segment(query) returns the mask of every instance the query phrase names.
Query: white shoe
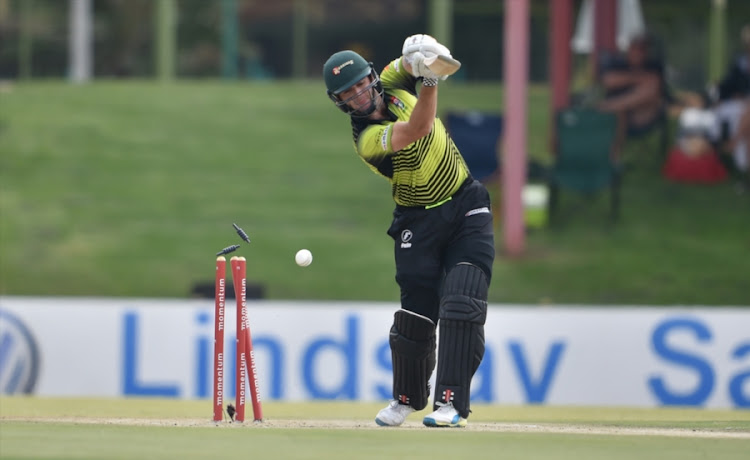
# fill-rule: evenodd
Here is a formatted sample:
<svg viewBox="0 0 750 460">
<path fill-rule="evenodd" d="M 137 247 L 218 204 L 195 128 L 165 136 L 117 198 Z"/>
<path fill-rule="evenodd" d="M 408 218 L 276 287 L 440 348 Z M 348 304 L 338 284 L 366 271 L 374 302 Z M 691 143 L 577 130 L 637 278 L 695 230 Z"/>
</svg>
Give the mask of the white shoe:
<svg viewBox="0 0 750 460">
<path fill-rule="evenodd" d="M 399 403 L 397 400 L 392 400 L 387 407 L 379 411 L 374 422 L 381 426 L 398 426 L 403 423 L 408 415 L 415 411 L 411 406 Z"/>
<path fill-rule="evenodd" d="M 438 409 L 430 414 L 424 417 L 423 424 L 430 427 L 463 427 L 467 426 L 467 419 L 462 417 L 453 406 L 452 402 L 446 403 L 437 402 Z"/>
</svg>

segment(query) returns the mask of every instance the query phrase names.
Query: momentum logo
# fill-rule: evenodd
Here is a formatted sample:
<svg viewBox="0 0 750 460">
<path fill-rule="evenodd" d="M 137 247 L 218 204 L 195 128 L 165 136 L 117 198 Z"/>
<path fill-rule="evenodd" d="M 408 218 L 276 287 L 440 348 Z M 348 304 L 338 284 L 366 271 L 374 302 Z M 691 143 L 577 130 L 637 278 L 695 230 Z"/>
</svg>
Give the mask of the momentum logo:
<svg viewBox="0 0 750 460">
<path fill-rule="evenodd" d="M 6 310 L 0 310 L 0 394 L 29 394 L 33 393 L 38 377 L 39 361 L 38 347 L 34 338 L 24 323 L 18 318 Z"/>
</svg>

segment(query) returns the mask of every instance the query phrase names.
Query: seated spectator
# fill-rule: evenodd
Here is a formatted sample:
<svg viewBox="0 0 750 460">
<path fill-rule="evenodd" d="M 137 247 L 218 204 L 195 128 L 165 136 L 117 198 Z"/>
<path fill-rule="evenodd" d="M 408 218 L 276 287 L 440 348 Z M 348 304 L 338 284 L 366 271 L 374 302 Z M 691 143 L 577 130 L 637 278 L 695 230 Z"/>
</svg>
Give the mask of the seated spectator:
<svg viewBox="0 0 750 460">
<path fill-rule="evenodd" d="M 747 98 L 750 93 L 750 24 L 743 26 L 741 33 L 742 52 L 733 60 L 727 73 L 719 83 L 717 89 L 718 93 L 717 96 L 720 101 L 725 101 L 739 98 L 742 99 Z"/>
<path fill-rule="evenodd" d="M 738 191 L 743 192 L 750 190 L 750 98 L 746 98 L 743 112 L 741 113 L 734 132 L 730 138 L 727 147 L 732 153 L 734 162 L 734 166 L 739 176 L 740 180 Z"/>
<path fill-rule="evenodd" d="M 673 181 L 689 183 L 702 183 L 706 184 L 722 182 L 727 178 L 727 172 L 716 154 L 715 143 L 719 136 L 719 129 L 715 114 L 710 109 L 704 108 L 690 107 L 682 110 L 679 116 L 677 142 L 669 151 L 662 170 L 665 177 Z"/>
<path fill-rule="evenodd" d="M 733 61 L 727 73 L 712 91 L 716 103 L 714 110 L 722 129 L 722 139 L 725 143 L 725 148 L 733 155 L 733 166 L 740 174 L 747 176 L 750 171 L 750 23 L 742 28 L 741 37 L 744 50 Z"/>
<path fill-rule="evenodd" d="M 626 136 L 637 135 L 650 131 L 664 114 L 667 102 L 667 93 L 662 62 L 652 57 L 652 40 L 647 34 L 636 36 L 632 39 L 624 56 L 616 56 L 602 67 L 600 81 L 604 91 L 604 100 L 597 106 L 600 110 L 617 113 L 619 122 L 618 145 L 621 146 Z"/>
</svg>

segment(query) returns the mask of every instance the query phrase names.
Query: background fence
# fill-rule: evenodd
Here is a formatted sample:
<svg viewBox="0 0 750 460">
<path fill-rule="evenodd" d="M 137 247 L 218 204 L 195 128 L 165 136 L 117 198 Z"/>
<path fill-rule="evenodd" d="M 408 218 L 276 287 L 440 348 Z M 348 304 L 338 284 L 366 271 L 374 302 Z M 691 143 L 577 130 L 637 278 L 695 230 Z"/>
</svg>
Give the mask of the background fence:
<svg viewBox="0 0 750 460">
<path fill-rule="evenodd" d="M 428 31 L 435 0 L 278 0 L 271 2 L 255 0 L 167 0 L 173 2 L 176 12 L 176 74 L 180 77 L 216 77 L 222 75 L 222 37 L 227 31 L 227 3 L 237 10 L 237 77 L 254 79 L 285 78 L 300 76 L 317 78 L 322 64 L 331 53 L 342 48 L 353 48 L 381 66 L 398 53 L 404 37 L 413 33 Z M 702 89 L 708 78 L 708 64 L 712 54 L 733 53 L 739 48 L 739 30 L 750 17 L 750 2 L 731 0 L 726 1 L 726 50 L 709 51 L 710 0 L 649 0 L 641 2 L 646 25 L 661 41 L 674 85 L 687 89 Z M 33 77 L 66 77 L 68 70 L 69 2 L 65 0 L 0 0 L 0 78 Z M 158 4 L 157 0 L 93 0 L 94 73 L 95 77 L 150 77 L 156 72 L 155 55 Z M 458 77 L 468 80 L 498 80 L 502 76 L 503 2 L 498 0 L 453 0 L 450 34 L 454 54 L 461 57 L 464 67 Z M 531 19 L 530 77 L 532 81 L 546 81 L 549 10 L 549 0 L 532 0 Z M 294 40 L 303 40 L 305 54 L 295 53 Z M 580 10 L 581 0 L 576 0 L 576 10 Z"/>
</svg>

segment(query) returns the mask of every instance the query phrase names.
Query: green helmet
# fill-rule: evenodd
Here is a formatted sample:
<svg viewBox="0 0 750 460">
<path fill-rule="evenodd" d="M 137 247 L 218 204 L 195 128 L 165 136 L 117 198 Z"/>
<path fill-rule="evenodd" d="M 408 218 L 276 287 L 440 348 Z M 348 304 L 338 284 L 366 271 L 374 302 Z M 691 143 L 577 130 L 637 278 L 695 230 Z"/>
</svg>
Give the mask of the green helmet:
<svg viewBox="0 0 750 460">
<path fill-rule="evenodd" d="M 380 79 L 372 64 L 357 53 L 348 49 L 332 54 L 323 66 L 323 73 L 328 95 L 341 110 L 354 117 L 366 117 L 376 110 L 378 104 L 382 101 L 383 91 Z M 371 104 L 365 113 L 355 110 L 348 106 L 349 101 L 360 95 L 358 94 L 344 101 L 340 100 L 340 93 L 351 87 L 368 75 L 372 77 L 372 82 L 362 91 L 370 91 Z"/>
</svg>

